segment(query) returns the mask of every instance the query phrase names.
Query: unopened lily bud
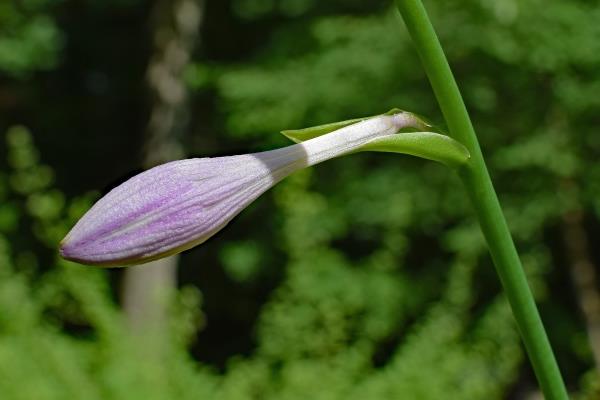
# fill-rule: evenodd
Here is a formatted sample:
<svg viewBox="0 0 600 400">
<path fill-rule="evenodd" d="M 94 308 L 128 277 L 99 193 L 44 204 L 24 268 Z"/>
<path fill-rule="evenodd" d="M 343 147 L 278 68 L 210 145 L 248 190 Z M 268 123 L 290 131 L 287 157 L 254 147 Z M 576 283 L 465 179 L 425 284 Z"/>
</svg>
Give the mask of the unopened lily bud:
<svg viewBox="0 0 600 400">
<path fill-rule="evenodd" d="M 395 135 L 400 129 L 415 123 L 411 113 L 399 113 L 392 115 L 384 115 L 371 118 L 289 147 L 259 153 L 226 157 L 186 159 L 163 164 L 135 176 L 111 191 L 97 202 L 77 223 L 60 244 L 60 253 L 64 258 L 86 264 L 111 266 L 143 263 L 188 249 L 205 241 L 221 229 L 234 217 L 259 196 L 282 179 L 297 170 L 329 159 L 360 150 L 364 146 L 374 141 Z"/>
</svg>

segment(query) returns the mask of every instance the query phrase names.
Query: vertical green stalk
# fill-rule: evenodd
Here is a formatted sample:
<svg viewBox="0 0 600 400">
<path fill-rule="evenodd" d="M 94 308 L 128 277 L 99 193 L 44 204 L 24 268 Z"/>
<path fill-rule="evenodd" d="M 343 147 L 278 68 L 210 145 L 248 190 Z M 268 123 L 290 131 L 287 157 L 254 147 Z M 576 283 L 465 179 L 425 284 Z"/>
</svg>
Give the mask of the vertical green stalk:
<svg viewBox="0 0 600 400">
<path fill-rule="evenodd" d="M 493 186 L 475 133 L 466 108 L 439 41 L 423 5 L 420 0 L 398 0 L 397 5 L 415 44 L 448 126 L 450 136 L 466 145 L 471 154 L 471 159 L 467 164 L 459 169 L 459 173 L 473 204 L 498 274 L 510 304 L 533 368 L 546 399 L 558 400 L 568 399 L 567 392 L 536 306 L 524 272 Z"/>
</svg>

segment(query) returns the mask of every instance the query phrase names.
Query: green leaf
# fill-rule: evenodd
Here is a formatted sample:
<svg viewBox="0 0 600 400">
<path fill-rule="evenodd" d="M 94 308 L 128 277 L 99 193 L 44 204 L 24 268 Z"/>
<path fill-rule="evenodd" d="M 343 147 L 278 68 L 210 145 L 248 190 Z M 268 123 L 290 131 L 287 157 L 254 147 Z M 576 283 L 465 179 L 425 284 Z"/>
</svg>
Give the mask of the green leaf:
<svg viewBox="0 0 600 400">
<path fill-rule="evenodd" d="M 361 151 L 372 151 L 402 153 L 440 162 L 446 165 L 454 167 L 465 164 L 470 159 L 470 154 L 464 145 L 453 139 L 448 136 L 432 132 L 405 132 L 376 139 L 368 143 L 361 148 Z"/>
<path fill-rule="evenodd" d="M 407 113 L 412 115 L 423 125 L 420 127 L 420 131 L 434 127 L 421 117 L 415 114 L 407 112 L 398 108 L 394 108 L 383 114 L 353 119 L 320 125 L 301 129 L 280 131 L 282 134 L 296 143 L 299 143 L 345 127 L 349 125 L 382 115 L 391 115 L 399 113 Z"/>
</svg>

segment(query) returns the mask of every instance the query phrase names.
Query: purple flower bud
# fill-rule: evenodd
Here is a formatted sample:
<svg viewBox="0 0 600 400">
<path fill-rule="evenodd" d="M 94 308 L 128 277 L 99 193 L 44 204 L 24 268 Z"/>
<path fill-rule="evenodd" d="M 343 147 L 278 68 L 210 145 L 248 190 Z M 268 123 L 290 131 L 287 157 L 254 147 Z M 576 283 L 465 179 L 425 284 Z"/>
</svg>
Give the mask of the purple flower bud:
<svg viewBox="0 0 600 400">
<path fill-rule="evenodd" d="M 286 176 L 299 169 L 358 150 L 372 140 L 394 134 L 401 128 L 411 124 L 412 120 L 404 112 L 390 116 L 380 116 L 357 123 L 302 143 L 279 149 L 259 153 L 226 157 L 186 159 L 163 164 L 135 176 L 111 191 L 94 205 L 77 223 L 60 244 L 60 253 L 64 258 L 86 264 L 110 266 L 143 263 L 188 249 L 205 241 L 221 229 L 235 216 L 259 196 Z"/>
</svg>

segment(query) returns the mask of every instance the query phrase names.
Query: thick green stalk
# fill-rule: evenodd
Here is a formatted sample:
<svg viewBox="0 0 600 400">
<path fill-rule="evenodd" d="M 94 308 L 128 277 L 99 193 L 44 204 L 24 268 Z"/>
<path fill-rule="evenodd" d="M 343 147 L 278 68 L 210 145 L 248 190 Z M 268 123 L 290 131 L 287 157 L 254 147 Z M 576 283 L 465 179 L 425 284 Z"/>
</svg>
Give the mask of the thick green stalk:
<svg viewBox="0 0 600 400">
<path fill-rule="evenodd" d="M 534 370 L 546 399 L 559 400 L 568 399 L 567 392 L 536 306 L 524 272 L 488 172 L 477 138 L 458 88 L 433 27 L 420 0 L 398 0 L 397 5 L 415 44 L 448 126 L 449 132 L 452 137 L 465 145 L 471 154 L 471 160 L 458 171 L 473 204 L 494 263 L 512 310 Z"/>
</svg>

